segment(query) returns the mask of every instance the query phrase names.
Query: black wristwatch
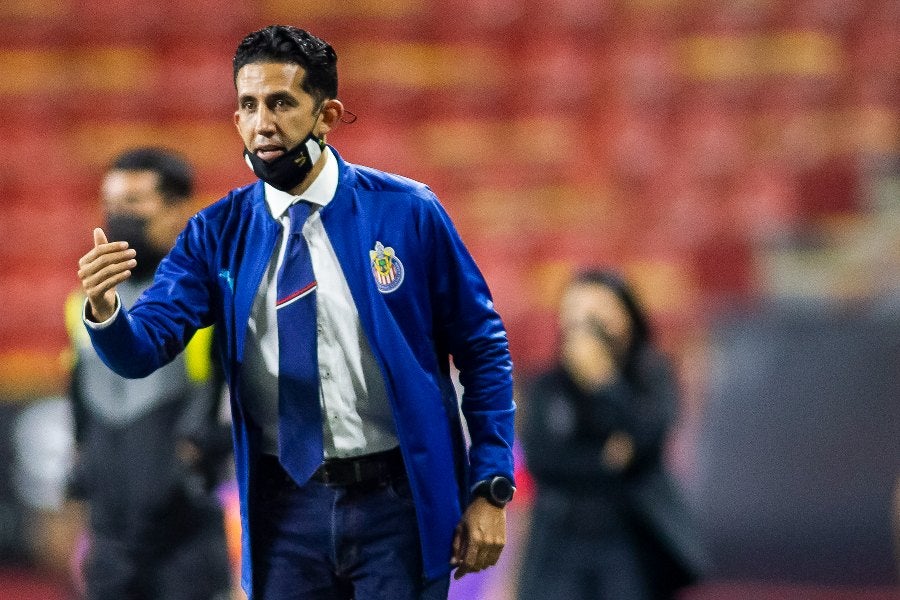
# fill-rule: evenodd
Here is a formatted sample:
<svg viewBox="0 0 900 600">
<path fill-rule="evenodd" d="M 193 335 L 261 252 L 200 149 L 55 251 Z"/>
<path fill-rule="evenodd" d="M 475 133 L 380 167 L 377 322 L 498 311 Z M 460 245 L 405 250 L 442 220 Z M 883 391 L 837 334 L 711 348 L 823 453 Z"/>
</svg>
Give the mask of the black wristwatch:
<svg viewBox="0 0 900 600">
<path fill-rule="evenodd" d="M 489 479 L 485 480 L 478 483 L 473 490 L 474 494 L 485 498 L 492 504 L 499 508 L 503 508 L 513 497 L 515 489 L 512 483 L 508 478 L 501 476 L 495 476 Z"/>
</svg>

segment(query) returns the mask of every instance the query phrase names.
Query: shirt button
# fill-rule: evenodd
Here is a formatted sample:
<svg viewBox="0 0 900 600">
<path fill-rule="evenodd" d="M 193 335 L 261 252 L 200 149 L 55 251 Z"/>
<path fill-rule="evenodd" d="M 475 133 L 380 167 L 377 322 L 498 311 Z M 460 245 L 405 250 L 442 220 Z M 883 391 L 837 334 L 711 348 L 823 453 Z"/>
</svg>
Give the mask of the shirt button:
<svg viewBox="0 0 900 600">
<path fill-rule="evenodd" d="M 316 328 L 318 334 L 322 334 L 324 332 L 324 328 L 323 325 L 319 324 L 318 324 Z"/>
<path fill-rule="evenodd" d="M 322 378 L 326 379 L 330 379 L 331 375 L 330 371 L 327 369 L 322 369 L 321 374 Z"/>
</svg>

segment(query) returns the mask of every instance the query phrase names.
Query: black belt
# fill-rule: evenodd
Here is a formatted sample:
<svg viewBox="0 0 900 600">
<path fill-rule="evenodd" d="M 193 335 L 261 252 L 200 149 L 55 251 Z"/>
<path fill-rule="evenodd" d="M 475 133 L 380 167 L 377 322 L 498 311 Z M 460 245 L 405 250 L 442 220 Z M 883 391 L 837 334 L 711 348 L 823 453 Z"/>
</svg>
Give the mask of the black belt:
<svg viewBox="0 0 900 600">
<path fill-rule="evenodd" d="M 391 450 L 344 459 L 328 459 L 312 474 L 311 479 L 331 486 L 348 486 L 380 482 L 386 482 L 396 478 L 405 476 L 405 468 L 399 447 Z"/>
</svg>

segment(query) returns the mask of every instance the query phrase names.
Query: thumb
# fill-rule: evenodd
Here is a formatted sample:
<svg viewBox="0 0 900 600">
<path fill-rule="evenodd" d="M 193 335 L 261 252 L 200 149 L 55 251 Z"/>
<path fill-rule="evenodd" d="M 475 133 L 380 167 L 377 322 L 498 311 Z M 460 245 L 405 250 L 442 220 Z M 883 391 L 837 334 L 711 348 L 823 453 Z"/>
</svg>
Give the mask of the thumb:
<svg viewBox="0 0 900 600">
<path fill-rule="evenodd" d="M 468 538 L 465 523 L 461 521 L 457 526 L 455 532 L 452 545 L 453 559 L 457 565 L 463 561 L 468 548 Z"/>
<path fill-rule="evenodd" d="M 93 230 L 93 236 L 95 247 L 104 244 L 108 243 L 107 237 L 104 232 L 101 228 L 98 227 Z"/>
</svg>

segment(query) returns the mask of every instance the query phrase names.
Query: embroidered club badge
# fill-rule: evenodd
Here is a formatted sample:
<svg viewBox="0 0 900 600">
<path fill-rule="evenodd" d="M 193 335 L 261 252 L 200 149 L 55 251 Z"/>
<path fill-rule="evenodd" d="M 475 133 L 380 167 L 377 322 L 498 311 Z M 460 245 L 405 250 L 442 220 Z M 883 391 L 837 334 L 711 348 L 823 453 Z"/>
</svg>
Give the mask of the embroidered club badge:
<svg viewBox="0 0 900 600">
<path fill-rule="evenodd" d="M 402 263 L 395 253 L 393 247 L 386 247 L 378 240 L 375 245 L 375 249 L 369 251 L 372 272 L 378 290 L 382 293 L 390 293 L 399 288 L 403 281 L 404 277 L 404 269 Z"/>
</svg>

